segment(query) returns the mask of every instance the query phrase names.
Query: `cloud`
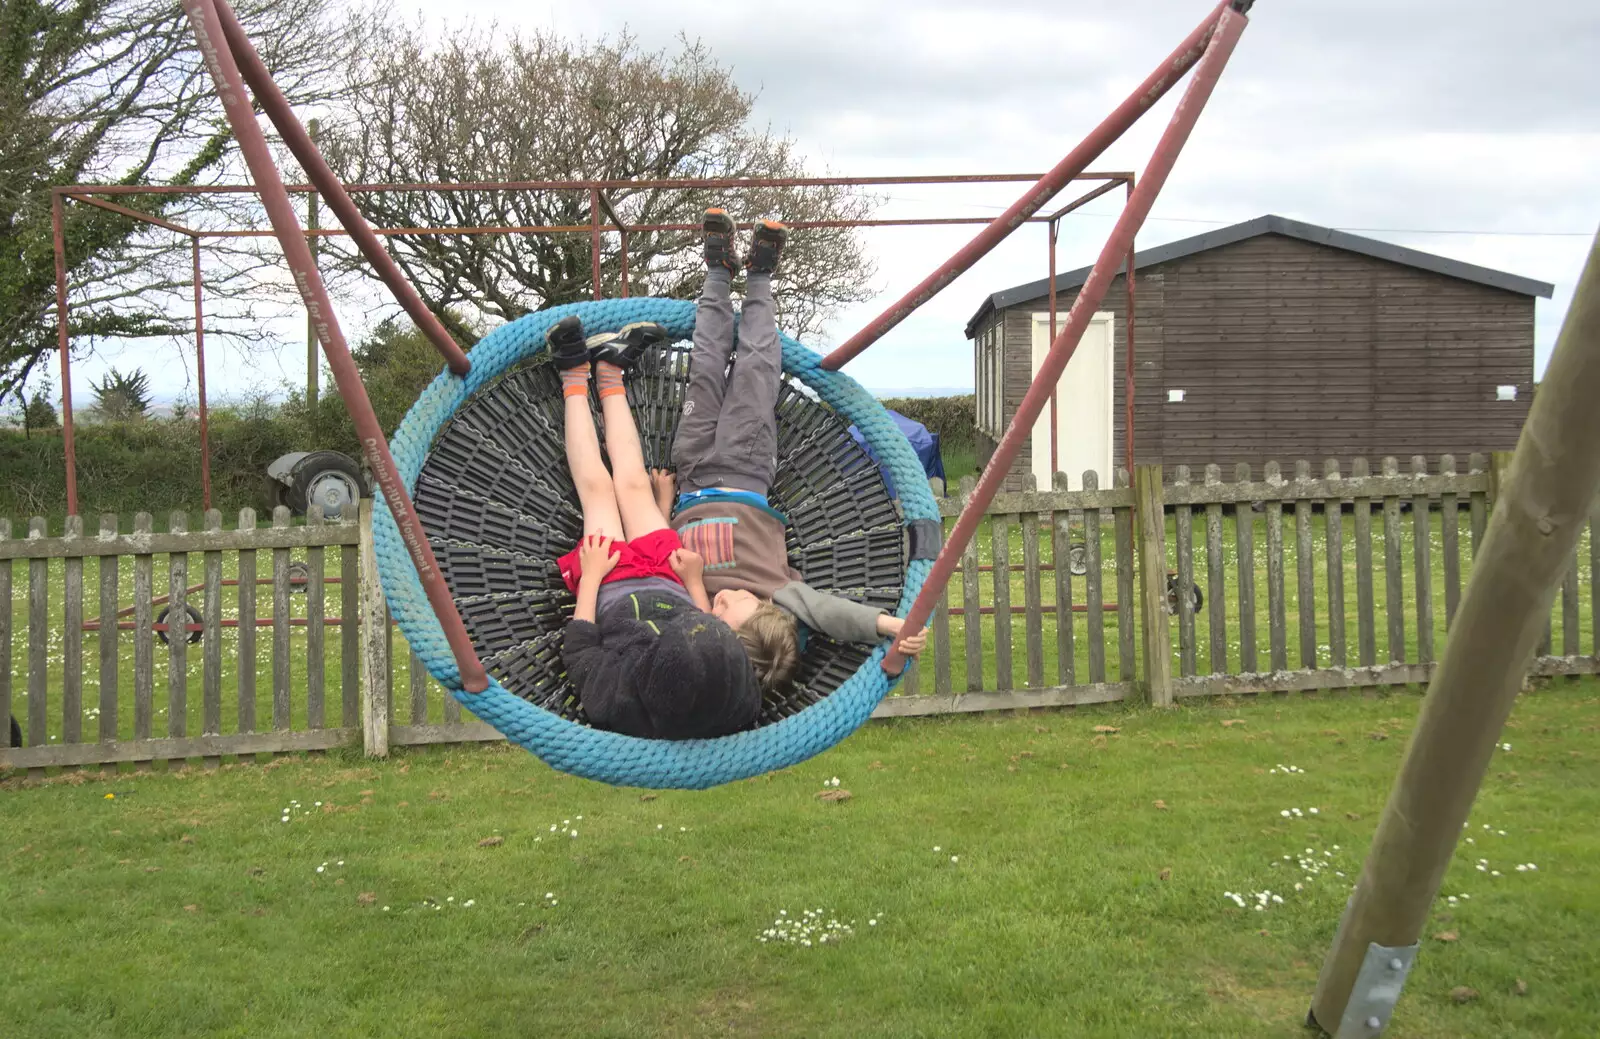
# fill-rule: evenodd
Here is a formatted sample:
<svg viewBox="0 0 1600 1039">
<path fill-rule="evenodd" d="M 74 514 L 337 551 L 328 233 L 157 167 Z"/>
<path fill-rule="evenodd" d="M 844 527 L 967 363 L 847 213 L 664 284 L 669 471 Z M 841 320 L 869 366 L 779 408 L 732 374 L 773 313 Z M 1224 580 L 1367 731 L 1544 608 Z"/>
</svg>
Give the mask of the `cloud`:
<svg viewBox="0 0 1600 1039">
<path fill-rule="evenodd" d="M 1270 212 L 1336 227 L 1555 283 L 1555 299 L 1536 303 L 1538 369 L 1548 355 L 1600 213 L 1592 175 L 1600 160 L 1600 95 L 1592 89 L 1594 54 L 1600 53 L 1600 5 L 1590 0 L 1550 0 L 1520 12 L 1494 0 L 1354 0 L 1317 4 L 1270 1 L 1257 5 L 1241 43 L 1138 240 L 1143 248 Z M 552 0 L 416 0 L 416 8 L 434 25 L 464 20 L 593 37 L 631 30 L 648 48 L 672 48 L 680 32 L 704 41 L 747 90 L 758 92 L 754 119 L 796 139 L 803 153 L 834 173 L 1037 172 L 1049 168 L 1143 78 L 1206 13 L 1209 0 L 1143 0 L 1138 4 L 1064 5 L 1054 0 L 814 0 L 799 6 L 593 0 L 580 6 Z M 870 386 L 970 384 L 972 360 L 961 329 L 987 293 L 1045 275 L 1044 230 L 1025 227 L 850 368 Z M 868 231 L 878 261 L 880 298 L 841 315 L 828 336 L 836 342 L 897 298 L 975 232 L 974 227 Z M 1019 185 L 949 188 L 895 187 L 882 215 L 995 215 L 1020 193 Z M 1064 270 L 1094 260 L 1120 202 L 1109 196 L 1069 219 L 1062 234 L 1060 265 Z M 1142 169 L 1176 102 L 1175 92 L 1093 165 L 1099 169 Z M 304 362 L 298 346 L 287 346 L 280 369 L 291 377 Z M 1474 231 L 1500 234 L 1422 234 L 1417 231 Z M 1504 232 L 1577 232 L 1546 237 Z"/>
</svg>

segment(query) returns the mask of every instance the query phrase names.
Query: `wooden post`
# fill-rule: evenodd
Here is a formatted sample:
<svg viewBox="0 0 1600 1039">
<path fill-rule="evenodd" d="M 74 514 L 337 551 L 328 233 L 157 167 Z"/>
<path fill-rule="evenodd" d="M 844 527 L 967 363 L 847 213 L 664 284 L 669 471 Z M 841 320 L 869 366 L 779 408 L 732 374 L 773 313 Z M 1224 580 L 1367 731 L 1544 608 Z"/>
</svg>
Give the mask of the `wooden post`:
<svg viewBox="0 0 1600 1039">
<path fill-rule="evenodd" d="M 378 572 L 372 526 L 372 500 L 364 497 L 359 504 L 359 548 L 361 667 L 361 718 L 364 754 L 370 757 L 386 757 L 388 753 L 390 716 L 388 630 L 386 604 Z M 347 613 L 346 624 L 352 620 Z"/>
<path fill-rule="evenodd" d="M 1086 640 L 1090 684 L 1101 684 L 1107 681 L 1105 653 L 1102 538 L 1102 514 L 1099 508 L 1084 509 L 1086 578 L 1085 585 L 1088 611 Z M 1084 491 L 1099 490 L 1098 475 L 1094 470 L 1086 470 L 1082 476 Z"/>
<path fill-rule="evenodd" d="M 1153 706 L 1170 706 L 1173 701 L 1171 674 L 1171 646 L 1167 607 L 1164 503 L 1161 465 L 1144 464 L 1136 467 L 1134 477 L 1136 523 L 1138 527 L 1138 559 L 1147 701 Z"/>
<path fill-rule="evenodd" d="M 1577 285 L 1539 393 L 1534 400 L 1509 466 L 1496 466 L 1496 496 L 1482 548 L 1372 842 L 1370 852 L 1321 969 L 1311 1008 L 1311 1021 L 1329 1032 L 1341 1031 L 1348 1006 L 1365 963 L 1415 951 L 1550 610 L 1556 591 L 1600 487 L 1600 328 L 1600 239 L 1597 235 Z M 1403 975 L 1381 979 L 1389 992 L 1398 992 Z M 1387 1011 L 1376 1021 L 1379 1029 L 1387 1024 Z"/>
</svg>

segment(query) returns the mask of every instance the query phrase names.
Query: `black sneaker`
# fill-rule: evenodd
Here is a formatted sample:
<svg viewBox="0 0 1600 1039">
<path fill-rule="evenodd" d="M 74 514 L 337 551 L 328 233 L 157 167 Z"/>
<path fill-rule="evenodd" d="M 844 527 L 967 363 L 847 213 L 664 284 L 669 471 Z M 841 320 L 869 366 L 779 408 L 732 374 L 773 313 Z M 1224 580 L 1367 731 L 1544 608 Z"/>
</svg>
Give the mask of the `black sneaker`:
<svg viewBox="0 0 1600 1039">
<path fill-rule="evenodd" d="M 547 330 L 545 339 L 552 361 L 558 369 L 571 369 L 589 362 L 590 357 L 583 332 L 581 319 L 574 314 L 558 321 Z"/>
<path fill-rule="evenodd" d="M 703 219 L 704 245 L 704 256 L 708 268 L 724 267 L 732 274 L 737 273 L 740 262 L 734 242 L 736 226 L 725 210 L 718 208 L 706 209 Z"/>
<path fill-rule="evenodd" d="M 746 268 L 752 273 L 773 274 L 779 261 L 787 236 L 787 228 L 780 222 L 768 219 L 758 223 L 752 231 L 749 255 L 746 261 Z"/>
<path fill-rule="evenodd" d="M 585 344 L 589 358 L 596 362 L 607 362 L 625 370 L 631 368 L 645 351 L 653 346 L 669 342 L 669 336 L 664 326 L 653 322 L 637 322 L 623 326 L 617 333 L 602 333 L 589 337 Z"/>
</svg>

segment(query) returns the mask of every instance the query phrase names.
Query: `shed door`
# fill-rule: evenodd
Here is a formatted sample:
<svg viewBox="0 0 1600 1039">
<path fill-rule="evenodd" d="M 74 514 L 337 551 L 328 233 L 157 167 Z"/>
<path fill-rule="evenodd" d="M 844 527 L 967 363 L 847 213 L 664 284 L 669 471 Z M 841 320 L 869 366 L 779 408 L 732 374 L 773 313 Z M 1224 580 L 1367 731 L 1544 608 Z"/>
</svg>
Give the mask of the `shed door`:
<svg viewBox="0 0 1600 1039">
<path fill-rule="evenodd" d="M 1070 489 L 1082 489 L 1082 474 L 1087 470 L 1096 471 L 1102 489 L 1112 485 L 1114 385 L 1113 314 L 1107 310 L 1094 314 L 1057 387 L 1057 468 L 1068 474 Z M 1041 491 L 1052 487 L 1049 405 L 1042 410 L 1032 433 L 1032 470 Z M 1049 312 L 1033 313 L 1031 377 L 1037 375 L 1051 344 Z M 1066 315 L 1058 313 L 1058 331 Z"/>
</svg>

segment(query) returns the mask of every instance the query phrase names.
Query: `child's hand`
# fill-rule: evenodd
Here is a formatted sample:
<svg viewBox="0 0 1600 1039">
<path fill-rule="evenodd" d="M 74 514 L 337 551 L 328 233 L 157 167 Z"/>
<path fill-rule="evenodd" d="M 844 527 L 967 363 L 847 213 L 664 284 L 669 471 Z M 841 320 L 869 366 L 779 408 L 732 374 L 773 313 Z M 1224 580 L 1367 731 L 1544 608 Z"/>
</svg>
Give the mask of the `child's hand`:
<svg viewBox="0 0 1600 1039">
<path fill-rule="evenodd" d="M 914 658 L 926 647 L 927 629 L 924 627 L 914 634 L 902 637 L 896 647 L 903 656 Z"/>
<path fill-rule="evenodd" d="M 927 631 L 925 627 L 912 634 L 901 637 L 904 626 L 904 620 L 884 613 L 878 617 L 877 629 L 880 635 L 898 638 L 894 648 L 907 657 L 916 657 L 926 646 Z"/>
<path fill-rule="evenodd" d="M 897 638 L 894 648 L 907 656 L 916 656 L 928 643 L 928 629 L 924 628 L 902 639 L 898 636 L 906 627 L 906 621 L 898 616 L 892 616 L 881 612 L 878 616 L 878 635 Z"/>
<path fill-rule="evenodd" d="M 670 501 L 674 497 L 676 477 L 675 472 L 663 469 L 652 469 L 649 474 L 654 494 L 658 502 L 663 500 Z"/>
<path fill-rule="evenodd" d="M 580 542 L 579 555 L 581 574 L 580 580 L 589 580 L 598 583 L 614 569 L 620 560 L 620 553 L 613 554 L 613 539 L 601 534 L 590 534 Z"/>
<path fill-rule="evenodd" d="M 703 574 L 704 560 L 702 556 L 691 550 L 684 548 L 679 548 L 673 552 L 669 558 L 669 564 L 675 573 L 686 583 L 699 580 Z"/>
</svg>

